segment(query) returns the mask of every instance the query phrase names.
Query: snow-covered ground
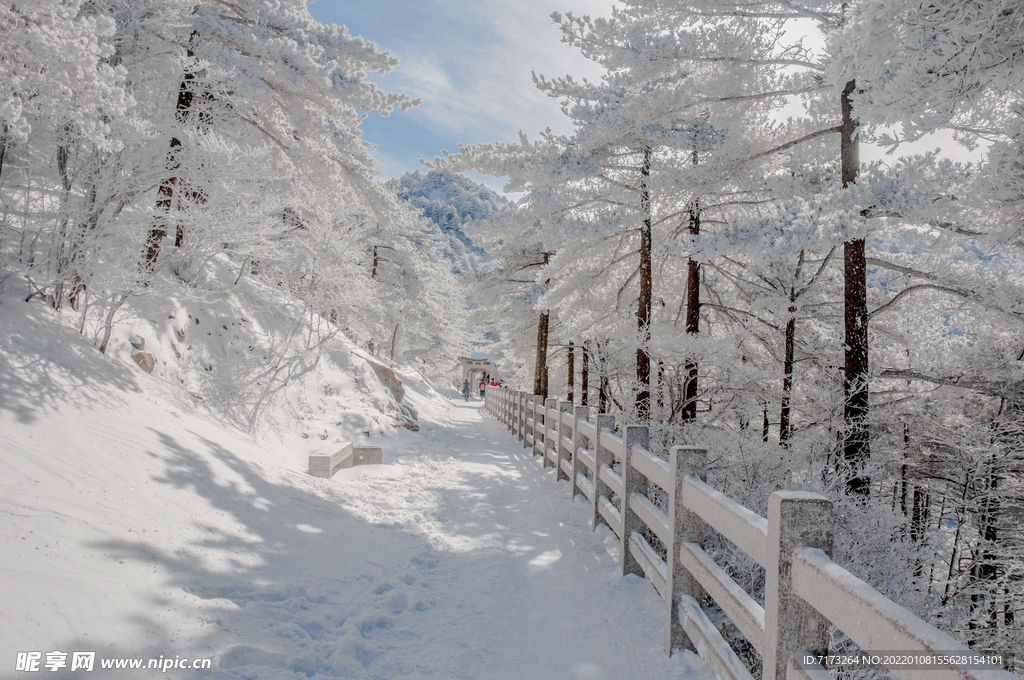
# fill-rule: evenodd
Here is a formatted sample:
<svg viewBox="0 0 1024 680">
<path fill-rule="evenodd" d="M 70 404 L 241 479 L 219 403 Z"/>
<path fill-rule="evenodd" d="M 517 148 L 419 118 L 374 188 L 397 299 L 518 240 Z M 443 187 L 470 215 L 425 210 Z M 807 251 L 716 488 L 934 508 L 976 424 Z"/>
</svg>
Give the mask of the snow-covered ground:
<svg viewBox="0 0 1024 680">
<path fill-rule="evenodd" d="M 302 440 L 298 432 L 245 433 L 175 382 L 144 373 L 124 356 L 102 356 L 43 305 L 6 297 L 0 311 L 0 677 L 69 676 L 69 669 L 46 670 L 48 652 L 96 652 L 94 671 L 74 677 L 152 677 L 154 670 L 104 671 L 101 663 L 116 658 L 212 659 L 212 671 L 167 670 L 166 677 L 262 678 L 325 677 L 366 678 L 711 678 L 705 666 L 690 652 L 667 658 L 662 651 L 662 606 L 654 590 L 643 579 L 618 575 L 615 542 L 605 527 L 591 533 L 583 505 L 569 501 L 566 483 L 560 484 L 475 402 L 448 401 L 416 375 L 404 375 L 409 400 L 420 412 L 421 429 L 371 438 L 385 447 L 385 465 L 342 471 L 330 481 L 306 475 L 306 455 L 323 442 Z M 15 671 L 18 652 L 42 652 L 40 672 Z"/>
</svg>

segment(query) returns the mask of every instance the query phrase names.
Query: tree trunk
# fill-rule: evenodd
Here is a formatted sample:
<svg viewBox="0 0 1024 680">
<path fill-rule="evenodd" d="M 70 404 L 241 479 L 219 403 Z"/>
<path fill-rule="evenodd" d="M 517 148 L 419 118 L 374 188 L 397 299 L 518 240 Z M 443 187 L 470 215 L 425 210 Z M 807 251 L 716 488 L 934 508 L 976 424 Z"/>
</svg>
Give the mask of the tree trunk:
<svg viewBox="0 0 1024 680">
<path fill-rule="evenodd" d="M 580 406 L 588 406 L 589 374 L 589 367 L 590 355 L 589 341 L 585 341 L 583 346 L 581 372 L 580 391 Z"/>
<path fill-rule="evenodd" d="M 908 481 L 909 434 L 909 425 L 904 422 L 903 430 L 904 446 L 903 457 L 903 461 L 900 472 L 901 478 L 901 484 L 900 505 L 902 516 L 907 517 L 907 509 L 908 491 L 907 487 Z"/>
<path fill-rule="evenodd" d="M 70 142 L 69 138 L 63 138 L 57 148 L 56 163 L 62 186 L 59 219 L 54 238 L 56 274 L 53 288 L 49 301 L 53 309 L 58 310 L 62 308 L 63 301 L 64 281 L 70 267 L 70 256 L 72 249 L 71 238 L 68 233 L 68 227 L 69 219 L 68 214 L 72 183 L 68 166 L 70 155 Z M 64 126 L 64 133 L 70 137 L 70 124 Z"/>
<path fill-rule="evenodd" d="M 795 341 L 795 298 L 795 284 L 791 288 L 790 296 L 789 317 L 785 331 L 784 368 L 784 376 L 780 412 L 780 427 L 779 444 L 788 448 L 792 430 L 790 418 L 791 400 L 793 381 L 793 372 Z"/>
<path fill-rule="evenodd" d="M 574 375 L 575 371 L 574 354 L 574 344 L 571 340 L 568 345 L 567 356 L 567 400 L 570 402 L 574 402 Z"/>
<path fill-rule="evenodd" d="M 762 433 L 762 438 L 764 442 L 767 442 L 769 437 L 769 431 L 770 425 L 768 417 L 768 405 L 766 401 L 763 410 Z"/>
<path fill-rule="evenodd" d="M 923 490 L 919 487 L 915 486 L 913 490 L 910 529 L 910 538 L 912 542 L 919 542 L 923 537 L 923 505 L 924 499 Z"/>
<path fill-rule="evenodd" d="M 68 296 L 73 310 L 78 311 L 85 294 L 87 286 L 82 270 L 82 253 L 88 234 L 96 229 L 98 223 L 101 210 L 97 208 L 97 185 L 93 181 L 89 193 L 87 215 L 86 220 L 79 225 L 76 231 L 71 258 L 71 268 L 74 272 L 72 289 Z"/>
<path fill-rule="evenodd" d="M 999 545 L 999 526 L 1013 526 L 1013 521 L 1004 510 L 1003 493 L 999 490 L 1006 465 L 1013 469 L 1018 465 L 1012 452 L 1019 449 L 1021 436 L 1019 425 L 1022 410 L 1017 404 L 1004 400 L 1000 402 L 999 412 L 993 422 L 993 435 L 991 439 L 991 452 L 987 461 L 985 477 L 976 493 L 980 496 L 981 506 L 977 521 L 980 538 L 971 569 L 971 575 L 977 590 L 971 597 L 971 616 L 969 627 L 974 630 L 980 627 L 994 629 L 999 626 L 1001 617 L 1004 627 L 1013 623 L 1012 611 L 1004 599 L 1001 606 L 999 600 L 1006 597 L 1001 591 L 1012 568 L 1007 568 L 1007 555 L 1001 554 L 1010 542 L 1003 538 L 1003 545 Z M 989 641 L 981 637 L 976 641 L 982 648 Z M 1008 505 L 1013 506 L 1015 501 L 1011 496 Z"/>
<path fill-rule="evenodd" d="M 990 461 L 987 477 L 982 490 L 986 497 L 982 500 L 982 511 L 978 519 L 981 542 L 976 551 L 971 570 L 972 578 L 976 584 L 975 588 L 984 591 L 971 594 L 971 619 L 969 624 L 972 629 L 977 627 L 979 619 L 990 619 L 984 623 L 985 627 L 995 627 L 996 609 L 992 600 L 1001 569 L 996 551 L 998 538 L 998 527 L 997 522 L 1000 511 L 1000 504 L 998 494 L 999 479 L 994 470 L 994 461 Z"/>
<path fill-rule="evenodd" d="M 637 358 L 637 381 L 638 385 L 635 404 L 638 422 L 646 423 L 650 416 L 650 358 L 648 352 L 652 306 L 652 220 L 648 180 L 650 175 L 652 152 L 649 147 L 644 147 L 640 183 L 640 204 L 643 220 L 640 231 L 639 297 L 636 316 L 638 337 Z"/>
<path fill-rule="evenodd" d="M 658 409 L 657 418 L 664 421 L 664 409 L 665 405 L 664 392 L 664 362 L 660 358 L 657 362 L 656 404 Z"/>
<path fill-rule="evenodd" d="M 869 402 L 868 325 L 865 247 L 864 238 L 844 243 L 844 274 L 845 280 L 844 305 L 845 346 L 844 399 L 844 436 L 841 460 L 846 478 L 847 492 L 867 496 L 870 489 L 870 480 L 863 472 L 870 455 L 870 441 L 868 428 Z M 858 144 L 854 137 L 858 124 L 853 118 L 850 97 L 856 86 L 852 79 L 847 83 L 842 95 L 841 166 L 843 187 L 847 188 L 856 182 L 858 169 Z"/>
<path fill-rule="evenodd" d="M 116 313 L 126 300 L 129 295 L 123 294 L 115 299 L 112 299 L 110 307 L 104 321 L 104 335 L 100 345 L 99 350 L 102 355 L 106 353 L 112 332 L 113 320 Z"/>
<path fill-rule="evenodd" d="M 699 265 L 694 259 L 690 258 L 687 263 L 686 308 L 685 328 L 687 335 L 695 335 L 699 334 L 700 306 L 700 290 Z M 685 380 L 683 390 L 683 404 L 681 415 L 683 422 L 696 422 L 697 413 L 698 375 L 698 363 L 692 359 L 687 361 L 684 368 L 685 372 Z M 700 225 L 700 217 L 699 208 L 696 202 L 690 208 L 689 233 L 694 237 L 699 235 Z"/>
<path fill-rule="evenodd" d="M 0 129 L 0 180 L 2 180 L 2 176 L 7 146 L 8 127 L 5 122 Z"/>
<path fill-rule="evenodd" d="M 170 217 L 177 177 L 172 175 L 160 185 L 157 204 L 158 216 L 148 236 L 145 264 L 148 269 L 152 269 L 158 256 L 162 241 L 166 234 Z M 175 116 L 178 123 L 183 124 L 187 121 L 194 101 L 194 85 L 195 75 L 191 69 L 186 69 L 179 87 Z M 169 172 L 175 173 L 180 167 L 176 152 L 182 145 L 178 137 L 172 137 L 167 158 Z M 175 244 L 180 245 L 183 238 L 182 228 L 177 226 Z M 194 56 L 190 49 L 186 54 L 190 60 Z"/>
<path fill-rule="evenodd" d="M 543 394 L 542 389 L 547 362 L 547 346 L 548 324 L 549 316 L 547 311 L 540 314 L 538 323 L 535 368 L 534 394 L 539 395 Z"/>
</svg>

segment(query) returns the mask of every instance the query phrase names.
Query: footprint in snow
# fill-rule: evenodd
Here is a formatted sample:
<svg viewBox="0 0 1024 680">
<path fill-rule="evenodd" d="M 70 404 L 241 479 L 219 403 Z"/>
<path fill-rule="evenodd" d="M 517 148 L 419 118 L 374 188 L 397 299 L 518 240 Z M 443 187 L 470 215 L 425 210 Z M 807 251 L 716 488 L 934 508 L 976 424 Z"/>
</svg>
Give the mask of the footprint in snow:
<svg viewBox="0 0 1024 680">
<path fill-rule="evenodd" d="M 388 608 L 394 613 L 400 613 L 409 608 L 408 598 L 402 593 L 396 593 L 388 600 Z"/>
</svg>

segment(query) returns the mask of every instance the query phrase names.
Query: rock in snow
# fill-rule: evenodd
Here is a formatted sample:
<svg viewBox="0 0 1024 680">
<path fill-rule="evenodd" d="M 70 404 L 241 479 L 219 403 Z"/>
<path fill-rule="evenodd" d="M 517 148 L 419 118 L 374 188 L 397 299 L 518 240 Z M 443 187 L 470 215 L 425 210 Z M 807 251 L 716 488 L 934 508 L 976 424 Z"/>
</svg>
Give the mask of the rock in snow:
<svg viewBox="0 0 1024 680">
<path fill-rule="evenodd" d="M 142 369 L 148 373 L 152 373 L 155 367 L 156 360 L 153 354 L 149 352 L 137 351 L 132 353 L 132 358 Z"/>
</svg>

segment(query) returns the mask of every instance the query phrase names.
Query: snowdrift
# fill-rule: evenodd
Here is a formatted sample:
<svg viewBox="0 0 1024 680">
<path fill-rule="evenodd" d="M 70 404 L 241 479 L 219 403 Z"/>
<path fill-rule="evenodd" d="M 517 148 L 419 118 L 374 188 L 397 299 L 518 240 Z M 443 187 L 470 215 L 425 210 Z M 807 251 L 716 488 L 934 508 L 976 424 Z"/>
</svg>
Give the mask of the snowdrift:
<svg viewBox="0 0 1024 680">
<path fill-rule="evenodd" d="M 435 414 L 446 407 L 426 378 L 408 372 L 412 389 L 405 390 L 396 372 L 362 354 L 340 333 L 307 314 L 284 293 L 256 279 L 223 286 L 214 277 L 189 288 L 165 276 L 153 283 L 154 294 L 130 301 L 122 310 L 105 356 L 76 329 L 77 314 L 52 310 L 37 297 L 27 304 L 17 282 L 9 284 L 0 308 L 0 509 L 5 517 L 2 539 L 2 677 L 11 669 L 17 651 L 96 650 L 110 653 L 172 648 L 176 640 L 193 639 L 218 622 L 195 615 L 197 605 L 210 593 L 191 594 L 175 586 L 182 572 L 222 576 L 227 584 L 238 570 L 258 569 L 269 553 L 321 532 L 292 521 L 277 526 L 289 540 L 255 535 L 248 526 L 273 513 L 295 514 L 267 499 L 290 496 L 308 512 L 327 514 L 331 505 L 315 506 L 317 482 L 305 474 L 308 454 L 337 439 L 385 444 L 385 463 L 390 462 L 387 441 L 403 427 L 416 427 L 416 408 Z M 133 342 L 156 359 L 149 375 L 131 356 L 140 354 Z"/>
</svg>

